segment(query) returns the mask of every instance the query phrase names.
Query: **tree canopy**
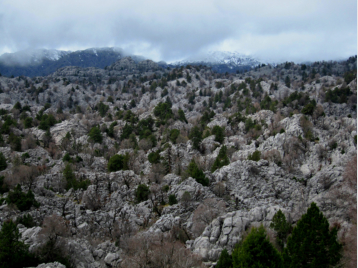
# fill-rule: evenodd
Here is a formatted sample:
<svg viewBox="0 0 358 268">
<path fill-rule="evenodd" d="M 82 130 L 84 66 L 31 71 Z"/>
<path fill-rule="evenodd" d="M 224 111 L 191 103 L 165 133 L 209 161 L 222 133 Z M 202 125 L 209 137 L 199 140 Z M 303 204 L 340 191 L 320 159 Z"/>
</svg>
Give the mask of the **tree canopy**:
<svg viewBox="0 0 358 268">
<path fill-rule="evenodd" d="M 312 203 L 306 214 L 304 214 L 295 227 L 292 232 L 292 234 L 288 239 L 286 248 L 284 250 L 283 255 L 285 267 L 295 268 L 298 267 L 318 268 L 331 267 L 335 265 L 340 261 L 341 255 L 340 251 L 342 246 L 337 240 L 337 229 L 333 228 L 330 232 L 329 227 L 329 223 L 315 203 Z"/>
<path fill-rule="evenodd" d="M 282 258 L 280 254 L 273 246 L 268 239 L 264 227 L 260 226 L 259 228 L 252 228 L 250 232 L 243 242 L 237 246 L 234 250 L 232 255 L 233 261 L 233 268 L 261 268 L 265 267 L 270 268 L 283 268 Z"/>
<path fill-rule="evenodd" d="M 266 232 L 263 226 L 258 227 L 260 228 L 252 228 L 250 232 L 243 242 L 237 246 L 234 250 L 232 255 L 233 261 L 233 268 L 244 268 L 248 267 L 253 268 L 271 267 L 274 268 L 283 267 L 282 257 L 276 249 L 272 245 L 266 236 Z"/>
</svg>

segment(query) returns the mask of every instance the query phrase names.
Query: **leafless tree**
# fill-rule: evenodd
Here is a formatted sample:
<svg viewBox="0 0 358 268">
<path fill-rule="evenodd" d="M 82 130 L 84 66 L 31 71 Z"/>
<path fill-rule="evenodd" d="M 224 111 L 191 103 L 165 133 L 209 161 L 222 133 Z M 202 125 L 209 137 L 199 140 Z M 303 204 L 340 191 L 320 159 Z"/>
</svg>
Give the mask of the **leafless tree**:
<svg viewBox="0 0 358 268">
<path fill-rule="evenodd" d="M 189 250 L 185 248 L 183 244 L 169 236 L 154 234 L 145 234 L 131 238 L 124 252 L 123 260 L 118 267 L 149 268 L 158 268 L 156 267 L 169 268 L 173 267 L 177 268 L 196 267 L 203 267 L 199 256 L 195 255 Z"/>
<path fill-rule="evenodd" d="M 355 155 L 351 160 L 347 162 L 343 176 L 343 183 L 341 184 L 333 190 L 333 195 L 335 198 L 335 200 L 342 200 L 344 204 L 348 203 L 349 205 L 347 213 L 348 218 L 350 221 L 351 225 L 347 231 L 343 233 L 342 241 L 344 247 L 343 258 L 343 262 L 346 267 L 357 267 L 357 195 L 356 197 L 357 189 L 357 155 Z"/>
<path fill-rule="evenodd" d="M 224 183 L 223 182 L 219 182 L 214 186 L 213 190 L 215 194 L 219 197 L 222 197 L 225 193 L 225 188 L 226 188 Z"/>
<path fill-rule="evenodd" d="M 193 222 L 192 231 L 196 238 L 197 237 L 202 233 L 206 226 L 210 224 L 212 221 L 214 219 L 220 215 L 225 212 L 225 208 L 226 206 L 224 202 L 223 201 L 212 198 L 208 199 L 205 199 L 197 208 L 194 212 L 193 215 Z"/>
<path fill-rule="evenodd" d="M 148 177 L 151 182 L 156 182 L 154 183 L 160 184 L 165 174 L 165 168 L 163 164 L 159 163 L 157 164 L 153 164 L 152 167 L 151 171 L 148 176 Z"/>
<path fill-rule="evenodd" d="M 37 250 L 37 254 L 43 259 L 48 260 L 53 260 L 55 256 L 59 256 L 64 257 L 68 254 L 64 239 L 65 237 L 69 236 L 69 229 L 67 225 L 65 220 L 60 216 L 53 214 L 53 215 L 46 217 L 43 222 L 42 229 L 39 234 L 39 241 L 44 245 Z"/>
</svg>

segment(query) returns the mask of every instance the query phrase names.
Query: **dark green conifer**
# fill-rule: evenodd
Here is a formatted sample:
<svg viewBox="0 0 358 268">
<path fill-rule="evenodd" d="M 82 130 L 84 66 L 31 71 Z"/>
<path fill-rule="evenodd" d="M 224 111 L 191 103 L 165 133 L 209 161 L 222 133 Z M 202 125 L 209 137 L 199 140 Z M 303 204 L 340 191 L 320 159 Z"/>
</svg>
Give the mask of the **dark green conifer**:
<svg viewBox="0 0 358 268">
<path fill-rule="evenodd" d="M 337 240 L 337 229 L 335 228 L 329 231 L 329 223 L 315 203 L 312 203 L 310 207 L 298 222 L 296 226 L 293 230 L 291 236 L 289 236 L 286 248 L 284 249 L 283 256 L 285 267 L 296 268 L 300 267 L 317 268 L 328 268 L 337 265 L 339 262 L 342 254 L 340 253 L 342 246 Z"/>
</svg>

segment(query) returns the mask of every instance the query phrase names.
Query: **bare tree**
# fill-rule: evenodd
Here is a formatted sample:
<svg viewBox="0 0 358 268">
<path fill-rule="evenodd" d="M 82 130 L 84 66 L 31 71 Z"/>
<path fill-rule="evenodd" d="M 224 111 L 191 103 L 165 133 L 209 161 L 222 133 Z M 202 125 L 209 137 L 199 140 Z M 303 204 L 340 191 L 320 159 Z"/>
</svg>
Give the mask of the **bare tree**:
<svg viewBox="0 0 358 268">
<path fill-rule="evenodd" d="M 210 224 L 212 221 L 214 219 L 225 212 L 225 207 L 226 207 L 225 203 L 221 200 L 213 199 L 215 198 L 211 198 L 209 199 L 205 199 L 197 208 L 194 212 L 193 215 L 193 222 L 192 231 L 196 238 L 197 237 L 202 233 L 206 226 Z"/>
<path fill-rule="evenodd" d="M 44 245 L 38 249 L 38 255 L 40 255 L 43 260 L 49 261 L 53 261 L 58 256 L 64 257 L 68 254 L 64 239 L 66 237 L 69 235 L 69 229 L 64 219 L 60 216 L 53 214 L 53 215 L 46 217 L 43 222 L 43 227 L 39 234 L 39 240 Z"/>
<path fill-rule="evenodd" d="M 169 268 L 173 267 L 177 268 L 196 267 L 204 267 L 199 256 L 193 254 L 190 250 L 186 249 L 184 245 L 169 235 L 166 236 L 157 234 L 145 234 L 131 238 L 128 244 L 124 251 L 123 260 L 118 267 L 149 268 L 155 268 L 159 267 L 164 268 Z"/>
<path fill-rule="evenodd" d="M 226 188 L 224 183 L 223 182 L 219 182 L 214 186 L 213 190 L 215 194 L 219 197 L 222 197 L 224 194 L 226 189 L 224 188 Z"/>
<path fill-rule="evenodd" d="M 344 201 L 344 205 L 346 203 L 350 204 L 348 208 L 348 217 L 350 221 L 351 225 L 347 231 L 343 233 L 342 241 L 344 246 L 343 258 L 343 262 L 346 268 L 357 267 L 357 195 L 356 197 L 357 189 L 357 154 L 346 164 L 344 175 L 343 173 L 343 183 L 334 189 L 334 195 L 335 199 L 340 199 Z"/>
</svg>

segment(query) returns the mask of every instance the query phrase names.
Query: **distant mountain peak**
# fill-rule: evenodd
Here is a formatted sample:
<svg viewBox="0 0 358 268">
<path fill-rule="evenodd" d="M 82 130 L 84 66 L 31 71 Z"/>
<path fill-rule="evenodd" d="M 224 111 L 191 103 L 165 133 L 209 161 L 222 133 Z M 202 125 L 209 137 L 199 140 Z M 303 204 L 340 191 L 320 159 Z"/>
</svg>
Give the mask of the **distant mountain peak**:
<svg viewBox="0 0 358 268">
<path fill-rule="evenodd" d="M 243 70 L 247 70 L 255 67 L 263 63 L 266 63 L 255 57 L 237 52 L 223 51 L 209 51 L 209 52 L 192 57 L 187 57 L 189 58 L 183 60 L 170 63 L 170 65 L 178 66 L 191 65 L 198 65 L 200 64 L 210 66 L 214 70 L 220 72 L 234 72 Z"/>
</svg>

